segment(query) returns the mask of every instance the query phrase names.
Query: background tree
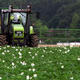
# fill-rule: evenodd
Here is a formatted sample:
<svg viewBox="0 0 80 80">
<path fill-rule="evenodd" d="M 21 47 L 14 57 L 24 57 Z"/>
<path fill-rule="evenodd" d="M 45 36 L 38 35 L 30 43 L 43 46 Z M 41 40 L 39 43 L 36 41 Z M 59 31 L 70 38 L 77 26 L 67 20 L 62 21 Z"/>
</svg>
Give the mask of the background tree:
<svg viewBox="0 0 80 80">
<path fill-rule="evenodd" d="M 71 28 L 78 28 L 78 27 L 80 23 L 79 24 L 80 18 L 79 14 L 75 13 L 74 14 L 72 18 L 72 21 L 70 25 Z"/>
<path fill-rule="evenodd" d="M 57 27 L 62 28 L 70 28 L 70 26 L 72 22 L 72 20 L 74 13 L 77 13 L 79 16 L 80 12 L 80 0 L 34 0 L 36 1 L 32 0 L 0 0 L 0 8 L 9 8 L 7 7 L 11 4 L 16 8 L 26 8 L 27 4 L 31 4 L 32 6 L 32 10 L 36 12 L 39 12 L 40 14 L 40 19 L 42 23 L 46 25 L 50 28 L 59 28 Z"/>
<path fill-rule="evenodd" d="M 41 39 L 42 36 L 43 38 L 44 36 L 48 31 L 49 30 L 47 26 L 42 23 L 41 20 L 37 20 L 35 24 L 36 24 L 35 27 L 37 28 L 35 28 Z"/>
</svg>

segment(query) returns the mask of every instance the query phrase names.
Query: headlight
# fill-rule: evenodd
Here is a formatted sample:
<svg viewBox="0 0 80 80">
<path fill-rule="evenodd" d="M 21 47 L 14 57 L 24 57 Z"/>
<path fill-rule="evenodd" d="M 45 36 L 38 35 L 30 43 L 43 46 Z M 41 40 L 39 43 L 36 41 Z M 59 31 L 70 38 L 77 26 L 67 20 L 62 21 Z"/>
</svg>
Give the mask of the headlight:
<svg viewBox="0 0 80 80">
<path fill-rule="evenodd" d="M 23 32 L 21 31 L 15 31 L 15 36 L 23 36 Z"/>
<path fill-rule="evenodd" d="M 24 34 L 19 34 L 19 36 L 22 36 Z"/>
<path fill-rule="evenodd" d="M 15 34 L 15 36 L 18 36 L 18 34 Z"/>
</svg>

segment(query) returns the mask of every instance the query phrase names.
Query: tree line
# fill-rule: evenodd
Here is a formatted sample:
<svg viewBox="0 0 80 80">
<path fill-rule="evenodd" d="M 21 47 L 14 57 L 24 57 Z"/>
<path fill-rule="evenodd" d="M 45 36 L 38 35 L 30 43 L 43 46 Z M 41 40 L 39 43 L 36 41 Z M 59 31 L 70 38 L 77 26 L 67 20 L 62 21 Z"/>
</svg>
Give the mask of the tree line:
<svg viewBox="0 0 80 80">
<path fill-rule="evenodd" d="M 33 11 L 38 12 L 40 16 L 40 18 L 38 22 L 39 22 L 47 26 L 49 27 L 47 28 L 80 28 L 80 1 L 78 0 L 34 0 L 36 1 L 32 0 L 0 0 L 0 8 L 9 8 L 7 7 L 11 4 L 16 8 L 26 8 L 27 4 L 31 4 L 32 6 Z"/>
</svg>

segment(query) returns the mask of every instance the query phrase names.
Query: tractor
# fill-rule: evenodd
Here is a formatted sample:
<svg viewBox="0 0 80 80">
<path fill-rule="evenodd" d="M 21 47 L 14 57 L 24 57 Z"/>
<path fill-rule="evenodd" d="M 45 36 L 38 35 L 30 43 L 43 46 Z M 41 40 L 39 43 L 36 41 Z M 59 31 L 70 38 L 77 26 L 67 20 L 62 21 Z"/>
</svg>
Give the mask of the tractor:
<svg viewBox="0 0 80 80">
<path fill-rule="evenodd" d="M 30 15 L 32 14 L 31 6 L 29 5 L 27 5 L 27 9 L 13 9 L 13 5 L 12 7 L 10 4 L 9 9 L 1 9 L 0 12 L 0 29 L 1 27 L 0 31 L 1 29 L 0 38 L 0 46 L 7 45 L 19 45 L 23 46 L 26 45 L 30 47 L 37 47 L 38 45 L 38 38 L 35 31 L 34 30 L 34 26 L 32 24 L 30 18 L 31 20 L 30 16 L 31 17 Z"/>
</svg>

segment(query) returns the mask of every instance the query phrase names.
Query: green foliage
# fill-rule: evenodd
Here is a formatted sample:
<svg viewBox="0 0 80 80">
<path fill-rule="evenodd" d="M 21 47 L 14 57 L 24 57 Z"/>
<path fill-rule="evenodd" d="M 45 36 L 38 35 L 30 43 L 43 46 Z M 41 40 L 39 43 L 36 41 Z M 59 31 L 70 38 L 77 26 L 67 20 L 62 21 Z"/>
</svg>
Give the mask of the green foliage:
<svg viewBox="0 0 80 80">
<path fill-rule="evenodd" d="M 80 78 L 80 74 L 79 76 L 80 70 L 80 48 L 78 47 L 74 48 L 70 47 L 55 47 L 51 48 L 47 47 L 41 48 L 33 48 L 23 47 L 19 47 L 3 46 L 5 47 L 0 47 L 0 54 L 1 52 L 0 57 L 0 79 L 3 80 L 30 80 L 28 79 L 35 80 L 51 80 L 49 79 L 54 80 L 52 79 L 57 80 L 73 80 L 71 79 L 79 80 Z"/>
<path fill-rule="evenodd" d="M 80 20 L 80 16 L 76 13 L 75 12 L 72 18 L 72 23 L 70 24 L 71 28 L 76 28 L 76 25 L 77 27 L 79 23 L 80 25 L 79 20 Z"/>
<path fill-rule="evenodd" d="M 48 31 L 48 27 L 41 22 L 41 20 L 37 20 L 35 24 L 36 28 L 36 30 L 40 36 L 39 35 L 40 39 L 43 35 L 44 37 L 44 34 Z"/>
<path fill-rule="evenodd" d="M 72 19 L 75 12 L 76 13 L 79 15 L 80 13 L 79 8 L 80 10 L 80 2 L 75 2 L 69 5 L 67 4 L 66 6 L 64 3 L 64 5 L 59 8 L 61 9 L 58 9 L 57 13 L 54 15 L 52 19 L 51 19 L 49 24 L 50 24 L 59 28 L 59 27 L 62 28 L 70 28 L 70 24 L 72 23 Z M 78 26 L 77 28 L 79 28 Z M 52 24 L 52 22 L 53 22 L 53 23 Z M 77 23 L 77 25 L 78 25 L 78 24 Z"/>
<path fill-rule="evenodd" d="M 62 29 L 56 28 L 58 29 L 49 29 L 43 36 L 42 38 L 41 36 L 42 42 L 43 40 L 45 44 L 54 44 L 58 42 L 75 42 L 73 41 L 77 42 L 80 42 L 80 34 L 79 36 L 80 32 L 80 29 L 66 29 L 62 28 L 64 29 L 60 28 Z"/>
</svg>

